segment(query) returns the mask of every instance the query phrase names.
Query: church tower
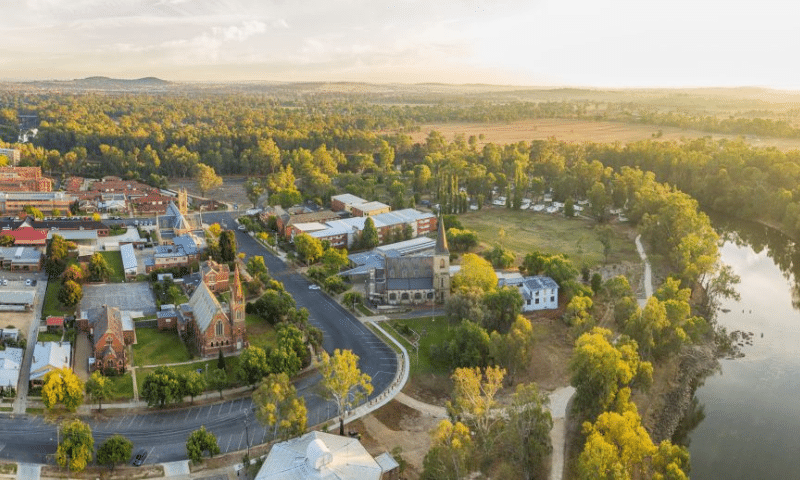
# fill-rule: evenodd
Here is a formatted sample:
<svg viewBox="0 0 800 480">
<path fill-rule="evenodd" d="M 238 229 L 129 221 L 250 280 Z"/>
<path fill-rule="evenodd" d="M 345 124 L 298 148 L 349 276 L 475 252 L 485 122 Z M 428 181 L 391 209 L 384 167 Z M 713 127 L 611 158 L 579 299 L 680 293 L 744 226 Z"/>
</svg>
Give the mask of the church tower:
<svg viewBox="0 0 800 480">
<path fill-rule="evenodd" d="M 439 216 L 438 223 L 437 239 L 434 254 L 433 277 L 433 284 L 435 295 L 435 301 L 445 303 L 449 297 L 450 291 L 450 275 L 449 271 L 450 263 L 450 255 L 447 243 L 443 219 Z"/>
<path fill-rule="evenodd" d="M 245 300 L 241 283 L 238 262 L 235 267 L 234 280 L 231 285 L 230 290 L 230 318 L 233 341 L 236 346 L 236 350 L 240 350 L 247 347 L 246 337 L 245 314 Z"/>
<path fill-rule="evenodd" d="M 186 188 L 181 188 L 178 192 L 178 209 L 182 215 L 187 215 L 188 211 L 188 194 Z"/>
</svg>

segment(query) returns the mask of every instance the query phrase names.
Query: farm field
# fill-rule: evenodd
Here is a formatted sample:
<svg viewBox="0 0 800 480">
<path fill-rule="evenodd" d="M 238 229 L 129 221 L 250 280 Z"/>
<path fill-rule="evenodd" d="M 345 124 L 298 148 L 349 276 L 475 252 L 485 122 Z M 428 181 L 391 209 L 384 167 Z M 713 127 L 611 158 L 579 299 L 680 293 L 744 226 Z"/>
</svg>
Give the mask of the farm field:
<svg viewBox="0 0 800 480">
<path fill-rule="evenodd" d="M 463 134 L 465 138 L 483 134 L 484 138 L 478 142 L 479 147 L 487 143 L 508 144 L 522 141 L 543 140 L 550 138 L 575 143 L 587 142 L 608 143 L 619 142 L 623 144 L 636 141 L 651 139 L 660 130 L 662 135 L 657 141 L 678 141 L 682 138 L 696 138 L 709 136 L 715 139 L 736 139 L 735 135 L 712 134 L 696 130 L 688 130 L 672 127 L 618 122 L 562 119 L 536 119 L 532 120 L 504 123 L 445 123 L 420 125 L 420 130 L 409 134 L 413 141 L 424 143 L 429 131 L 436 130 L 451 142 L 456 134 Z M 748 144 L 759 147 L 773 146 L 784 151 L 800 148 L 800 139 L 762 138 L 748 137 L 744 138 Z"/>
</svg>

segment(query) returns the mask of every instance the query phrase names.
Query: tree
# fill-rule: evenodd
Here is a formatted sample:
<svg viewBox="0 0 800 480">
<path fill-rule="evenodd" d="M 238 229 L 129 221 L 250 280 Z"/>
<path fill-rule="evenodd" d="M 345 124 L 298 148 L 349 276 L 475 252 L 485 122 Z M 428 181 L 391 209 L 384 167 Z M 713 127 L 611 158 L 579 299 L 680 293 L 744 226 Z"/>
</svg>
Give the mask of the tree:
<svg viewBox="0 0 800 480">
<path fill-rule="evenodd" d="M 208 233 L 210 233 L 214 238 L 218 238 L 222 231 L 222 229 L 219 223 L 215 223 L 211 225 L 210 225 L 208 229 Z"/>
<path fill-rule="evenodd" d="M 597 229 L 597 233 L 598 239 L 603 246 L 604 260 L 605 263 L 608 263 L 609 257 L 612 252 L 613 241 L 614 235 L 614 231 L 608 226 L 604 226 Z"/>
<path fill-rule="evenodd" d="M 483 298 L 483 302 L 486 307 L 487 313 L 484 318 L 483 325 L 488 332 L 497 331 L 505 334 L 521 312 L 524 303 L 524 299 L 516 287 L 506 286 L 497 290 L 487 292 Z"/>
<path fill-rule="evenodd" d="M 305 233 L 302 233 L 294 237 L 295 248 L 301 259 L 308 265 L 315 263 L 323 255 L 323 248 L 320 240 Z"/>
<path fill-rule="evenodd" d="M 545 467 L 544 461 L 552 451 L 550 437 L 553 421 L 547 407 L 549 399 L 546 393 L 540 391 L 535 383 L 518 385 L 512 397 L 512 404 L 507 410 L 509 418 L 503 433 L 503 443 L 508 446 L 503 450 L 508 453 L 510 461 L 521 469 L 522 473 L 521 478 L 525 479 L 542 478 L 542 473 Z"/>
<path fill-rule="evenodd" d="M 242 381 L 254 388 L 257 383 L 270 372 L 270 368 L 265 351 L 261 348 L 256 346 L 249 346 L 239 355 L 239 365 L 237 374 Z"/>
<path fill-rule="evenodd" d="M 490 263 L 477 255 L 468 253 L 463 255 L 461 262 L 461 269 L 453 277 L 452 285 L 455 292 L 466 290 L 472 287 L 476 287 L 485 292 L 494 291 L 497 287 L 497 277 Z"/>
<path fill-rule="evenodd" d="M 347 266 L 349 262 L 346 249 L 329 248 L 324 251 L 320 260 L 325 267 L 326 272 L 329 276 L 338 273 L 339 270 Z"/>
<path fill-rule="evenodd" d="M 372 249 L 378 246 L 379 242 L 379 238 L 378 233 L 373 220 L 368 217 L 365 221 L 363 230 L 361 234 L 359 244 L 362 249 Z"/>
<path fill-rule="evenodd" d="M 452 423 L 448 420 L 441 420 L 432 436 L 432 445 L 423 462 L 423 472 L 420 478 L 424 480 L 461 480 L 469 472 L 474 449 L 470 432 L 468 427 L 460 422 Z"/>
<path fill-rule="evenodd" d="M 225 370 L 217 368 L 218 369 L 211 369 L 208 373 L 208 384 L 210 388 L 219 392 L 221 399 L 222 397 L 222 392 L 228 385 L 228 379 L 227 374 Z"/>
<path fill-rule="evenodd" d="M 94 441 L 90 426 L 79 420 L 75 419 L 62 422 L 59 428 L 59 441 L 56 453 L 56 461 L 61 468 L 66 468 L 72 472 L 80 472 L 84 470 L 88 464 L 93 459 L 94 451 Z"/>
<path fill-rule="evenodd" d="M 1 236 L 0 237 L 0 246 L 5 247 L 10 247 L 14 245 L 15 241 L 14 237 L 7 235 L 3 235 Z"/>
<path fill-rule="evenodd" d="M 219 349 L 218 352 L 217 369 L 223 370 L 224 372 L 225 368 L 225 358 L 222 349 Z"/>
<path fill-rule="evenodd" d="M 478 245 L 478 238 L 476 232 L 469 230 L 464 230 L 453 228 L 449 228 L 447 231 L 447 237 L 448 245 L 455 251 L 466 252 Z"/>
<path fill-rule="evenodd" d="M 484 255 L 489 262 L 491 262 L 492 266 L 499 269 L 505 269 L 511 266 L 515 259 L 515 255 L 511 251 L 504 248 L 497 243 L 493 248 L 493 249 L 485 253 Z"/>
<path fill-rule="evenodd" d="M 249 178 L 244 182 L 244 187 L 247 198 L 251 201 L 254 207 L 258 207 L 257 203 L 259 198 L 265 193 L 266 189 L 266 185 L 262 179 L 254 178 Z"/>
<path fill-rule="evenodd" d="M 498 367 L 488 367 L 483 370 L 477 368 L 457 368 L 451 376 L 454 386 L 452 401 L 447 403 L 447 408 L 451 415 L 460 416 L 469 416 L 470 422 L 474 424 L 481 439 L 485 440 L 493 423 L 499 418 L 490 414 L 490 410 L 496 406 L 495 395 L 501 387 L 506 373 L 505 369 Z"/>
<path fill-rule="evenodd" d="M 305 431 L 307 412 L 303 397 L 298 397 L 295 387 L 291 384 L 289 376 L 285 373 L 271 374 L 264 379 L 253 394 L 253 402 L 255 406 L 255 414 L 259 421 L 266 426 L 272 426 L 272 436 L 282 440 L 301 435 Z"/>
<path fill-rule="evenodd" d="M 197 186 L 201 193 L 201 196 L 205 197 L 206 193 L 217 188 L 222 185 L 223 181 L 221 177 L 216 174 L 214 168 L 201 163 L 198 163 L 195 167 L 195 179 Z"/>
<path fill-rule="evenodd" d="M 56 405 L 61 404 L 70 411 L 74 411 L 83 401 L 84 393 L 84 384 L 76 374 L 69 368 L 51 370 L 45 375 L 42 390 L 42 399 L 45 406 L 48 410 L 52 410 Z"/>
<path fill-rule="evenodd" d="M 190 396 L 192 404 L 195 396 L 199 395 L 205 391 L 206 385 L 206 381 L 203 375 L 196 371 L 192 371 L 181 376 L 183 393 L 182 394 Z"/>
<path fill-rule="evenodd" d="M 105 440 L 100 446 L 97 451 L 97 463 L 107 465 L 112 472 L 116 464 L 127 464 L 131 459 L 133 447 L 133 443 L 122 435 L 115 434 Z"/>
<path fill-rule="evenodd" d="M 23 208 L 24 212 L 33 217 L 40 220 L 44 218 L 44 216 L 42 212 L 37 208 L 29 205 L 27 205 Z"/>
<path fill-rule="evenodd" d="M 322 377 L 321 386 L 326 397 L 333 399 L 336 403 L 340 420 L 340 435 L 344 435 L 344 414 L 351 406 L 356 405 L 364 398 L 373 392 L 370 376 L 361 372 L 357 366 L 359 357 L 349 350 L 342 350 L 336 349 L 333 356 L 329 356 L 324 350 L 317 365 Z"/>
<path fill-rule="evenodd" d="M 68 279 L 67 281 L 63 282 L 58 293 L 58 300 L 64 305 L 70 307 L 77 305 L 80 301 L 82 297 L 82 289 L 79 284 Z"/>
<path fill-rule="evenodd" d="M 166 403 L 182 399 L 181 385 L 177 374 L 172 368 L 165 366 L 159 366 L 145 377 L 142 386 L 142 397 L 147 401 L 149 406 L 157 405 L 163 407 Z"/>
<path fill-rule="evenodd" d="M 585 333 L 578 338 L 569 366 L 571 377 L 571 383 L 576 389 L 574 400 L 574 408 L 586 418 L 592 418 L 601 412 L 608 409 L 617 399 L 618 392 L 623 388 L 638 385 L 647 386 L 652 380 L 652 364 L 640 360 L 635 341 L 622 342 L 612 345 L 610 341 L 612 334 L 609 330 L 596 327 L 589 332 Z"/>
<path fill-rule="evenodd" d="M 263 256 L 251 256 L 248 260 L 246 267 L 248 272 L 253 276 L 258 276 L 262 274 L 267 274 L 268 270 L 265 264 Z"/>
<path fill-rule="evenodd" d="M 63 271 L 62 277 L 62 281 L 72 281 L 79 284 L 83 282 L 85 278 L 84 270 L 77 264 L 72 264 Z"/>
<path fill-rule="evenodd" d="M 102 253 L 97 252 L 91 256 L 89 266 L 89 271 L 93 281 L 106 281 L 112 272 L 112 270 L 108 262 Z"/>
<path fill-rule="evenodd" d="M 225 230 L 220 235 L 219 244 L 221 262 L 230 262 L 234 261 L 236 257 L 237 247 L 235 235 L 235 232 L 231 230 Z"/>
<path fill-rule="evenodd" d="M 535 340 L 533 329 L 530 320 L 519 314 L 509 330 L 506 334 L 501 334 L 496 331 L 491 333 L 490 340 L 490 350 L 492 358 L 509 373 L 509 377 L 513 378 L 518 370 L 524 371 L 527 367 L 532 353 Z"/>
<path fill-rule="evenodd" d="M 482 367 L 487 365 L 489 360 L 490 346 L 490 339 L 488 334 L 484 328 L 468 320 L 464 320 L 452 332 L 449 340 L 446 346 L 447 359 L 451 367 Z"/>
<path fill-rule="evenodd" d="M 110 398 L 111 394 L 111 385 L 108 379 L 98 371 L 94 371 L 91 375 L 85 386 L 86 392 L 90 397 L 92 399 L 98 401 L 98 406 L 99 410 L 102 410 L 102 401 Z"/>
<path fill-rule="evenodd" d="M 194 462 L 199 463 L 202 459 L 203 455 L 207 452 L 212 459 L 215 454 L 221 453 L 218 445 L 216 436 L 212 433 L 206 430 L 204 425 L 201 428 L 194 431 L 189 435 L 186 445 L 187 455 Z"/>
</svg>

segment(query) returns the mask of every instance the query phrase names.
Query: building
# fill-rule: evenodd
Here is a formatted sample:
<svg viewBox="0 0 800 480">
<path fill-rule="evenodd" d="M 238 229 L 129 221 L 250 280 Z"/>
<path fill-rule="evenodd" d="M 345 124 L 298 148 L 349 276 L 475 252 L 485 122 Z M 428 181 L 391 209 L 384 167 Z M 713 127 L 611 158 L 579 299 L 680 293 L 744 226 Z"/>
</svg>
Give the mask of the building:
<svg viewBox="0 0 800 480">
<path fill-rule="evenodd" d="M 163 243 L 170 243 L 172 238 L 196 231 L 202 232 L 202 221 L 199 214 L 188 214 L 188 198 L 185 190 L 180 191 L 178 197 L 178 205 L 171 201 L 167 206 L 165 214 L 158 217 L 156 223 L 159 235 Z"/>
<path fill-rule="evenodd" d="M 52 180 L 42 176 L 41 167 L 0 167 L 0 191 L 5 192 L 48 192 L 52 191 Z"/>
<path fill-rule="evenodd" d="M 135 342 L 135 334 L 133 322 L 128 312 L 121 312 L 118 308 L 103 305 L 98 317 L 93 319 L 82 317 L 76 320 L 78 329 L 89 334 L 93 341 L 93 350 L 94 360 L 93 369 L 102 371 L 113 370 L 123 374 L 127 366 L 127 359 L 125 346 Z"/>
<path fill-rule="evenodd" d="M 155 247 L 155 253 L 152 258 L 145 259 L 145 268 L 147 273 L 160 269 L 185 266 L 188 266 L 197 260 L 201 251 L 200 240 L 192 234 L 187 234 L 172 238 L 173 245 L 159 245 Z"/>
<path fill-rule="evenodd" d="M 41 270 L 43 258 L 42 252 L 30 247 L 17 246 L 19 247 L 0 247 L 0 265 L 2 269 L 14 271 L 37 271 Z"/>
<path fill-rule="evenodd" d="M 48 332 L 62 332 L 64 329 L 64 316 L 48 316 L 46 319 L 46 325 Z"/>
<path fill-rule="evenodd" d="M 48 230 L 43 230 L 35 229 L 29 226 L 24 226 L 19 228 L 13 229 L 9 226 L 3 226 L 0 232 L 0 236 L 8 236 L 14 239 L 14 246 L 45 246 L 48 238 Z"/>
<path fill-rule="evenodd" d="M 371 218 L 378 234 L 379 242 L 383 243 L 389 242 L 394 238 L 414 238 L 425 235 L 436 230 L 438 223 L 436 217 L 430 213 L 418 211 L 414 209 L 405 209 L 392 212 L 382 213 L 369 217 L 355 217 L 325 221 L 326 229 L 315 229 L 307 233 L 311 236 L 319 239 L 329 241 L 333 247 L 350 248 L 360 236 L 363 231 L 367 218 Z"/>
<path fill-rule="evenodd" d="M 8 164 L 12 166 L 17 165 L 21 159 L 21 155 L 20 150 L 7 148 L 0 148 L 0 156 L 4 156 L 8 158 Z"/>
<path fill-rule="evenodd" d="M 157 324 L 159 331 L 170 330 L 176 330 L 178 327 L 178 313 L 174 304 L 165 304 L 161 305 L 161 309 L 156 313 L 157 317 Z"/>
<path fill-rule="evenodd" d="M 55 211 L 68 212 L 70 206 L 77 198 L 64 192 L 0 192 L 0 213 L 7 215 L 16 215 L 24 211 L 25 206 L 31 206 L 39 210 L 46 215 L 50 215 Z"/>
<path fill-rule="evenodd" d="M 8 388 L 16 389 L 19 381 L 19 377 L 23 356 L 23 350 L 20 348 L 7 347 L 3 350 L 0 350 L 0 392 Z"/>
<path fill-rule="evenodd" d="M 230 353 L 242 350 L 248 346 L 246 335 L 245 316 L 245 302 L 238 267 L 234 274 L 234 281 L 230 291 L 230 302 L 226 309 L 220 302 L 205 283 L 201 282 L 190 298 L 188 303 L 182 305 L 178 312 L 179 318 L 178 330 L 186 333 L 188 337 L 193 339 L 197 350 L 202 357 L 216 356 L 221 349 L 225 353 Z"/>
<path fill-rule="evenodd" d="M 135 254 L 133 244 L 128 243 L 119 246 L 122 259 L 124 274 L 127 279 L 131 279 L 136 277 L 138 270 L 138 263 Z"/>
<path fill-rule="evenodd" d="M 43 385 L 45 375 L 51 371 L 58 369 L 71 368 L 71 346 L 69 342 L 37 342 L 34 348 L 33 358 L 31 367 L 29 380 L 32 386 L 39 386 Z"/>
<path fill-rule="evenodd" d="M 8 290 L 4 289 L 0 289 L 0 311 L 28 311 L 32 310 L 35 299 L 36 289 L 31 289 L 19 291 L 13 290 Z"/>
<path fill-rule="evenodd" d="M 206 284 L 211 291 L 215 293 L 220 293 L 229 289 L 230 269 L 226 263 L 220 264 L 211 259 L 210 259 L 200 264 L 200 271 L 201 281 Z"/>
<path fill-rule="evenodd" d="M 498 282 L 498 287 L 509 286 L 517 287 L 524 300 L 522 311 L 526 312 L 539 310 L 558 309 L 558 292 L 559 286 L 554 280 L 549 277 L 543 276 L 528 276 L 530 277 L 500 278 Z"/>
<path fill-rule="evenodd" d="M 361 217 L 377 215 L 383 213 L 387 213 L 391 211 L 391 207 L 389 205 L 376 201 L 353 205 L 352 208 L 352 215 Z"/>
<path fill-rule="evenodd" d="M 139 213 L 146 214 L 152 214 L 163 215 L 167 213 L 167 208 L 174 198 L 157 192 L 153 192 L 145 196 L 132 198 L 130 202 L 134 210 Z"/>
<path fill-rule="evenodd" d="M 368 453 L 358 439 L 314 431 L 301 436 L 274 445 L 255 478 L 257 480 L 295 480 L 299 479 L 318 480 L 394 480 L 399 478 L 399 465 L 390 455 L 384 454 L 380 456 L 380 463 Z"/>
</svg>

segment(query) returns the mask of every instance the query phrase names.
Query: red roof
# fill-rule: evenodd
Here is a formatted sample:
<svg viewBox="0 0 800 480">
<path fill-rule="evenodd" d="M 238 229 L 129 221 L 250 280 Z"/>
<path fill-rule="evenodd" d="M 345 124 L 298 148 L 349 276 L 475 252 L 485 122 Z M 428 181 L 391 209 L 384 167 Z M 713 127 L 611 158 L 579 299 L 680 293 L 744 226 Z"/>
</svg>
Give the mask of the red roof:
<svg viewBox="0 0 800 480">
<path fill-rule="evenodd" d="M 15 230 L 4 230 L 0 231 L 0 236 L 9 236 L 15 239 L 14 244 L 17 245 L 45 245 L 48 233 L 48 230 L 41 230 L 25 226 L 27 227 L 22 227 Z"/>
<path fill-rule="evenodd" d="M 46 325 L 49 326 L 63 326 L 64 322 L 64 317 L 62 317 L 48 316 L 46 320 Z"/>
</svg>

